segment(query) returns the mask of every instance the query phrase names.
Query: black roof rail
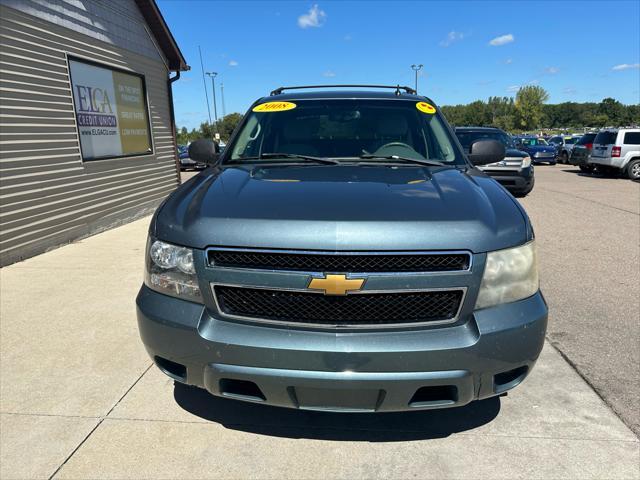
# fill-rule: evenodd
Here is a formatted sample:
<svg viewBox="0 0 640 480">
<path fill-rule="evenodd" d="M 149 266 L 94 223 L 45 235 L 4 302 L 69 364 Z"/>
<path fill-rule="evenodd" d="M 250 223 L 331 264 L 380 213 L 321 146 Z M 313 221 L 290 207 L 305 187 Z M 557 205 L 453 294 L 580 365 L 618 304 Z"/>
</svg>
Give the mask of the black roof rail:
<svg viewBox="0 0 640 480">
<path fill-rule="evenodd" d="M 402 86 L 398 85 L 394 86 L 390 85 L 370 85 L 348 84 L 338 84 L 334 85 L 308 85 L 302 86 L 280 87 L 272 91 L 269 95 L 273 96 L 281 94 L 286 90 L 303 89 L 328 88 L 371 88 L 392 89 L 396 90 L 395 94 L 400 96 L 400 90 L 403 90 L 410 94 L 416 95 L 417 93 L 413 88 L 406 86 Z"/>
</svg>

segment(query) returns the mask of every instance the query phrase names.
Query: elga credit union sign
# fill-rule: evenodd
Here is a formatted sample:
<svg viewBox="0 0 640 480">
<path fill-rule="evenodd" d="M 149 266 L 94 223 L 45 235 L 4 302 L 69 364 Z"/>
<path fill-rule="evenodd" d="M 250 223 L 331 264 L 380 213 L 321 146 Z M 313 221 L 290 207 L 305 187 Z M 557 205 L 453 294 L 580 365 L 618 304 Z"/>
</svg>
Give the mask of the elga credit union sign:
<svg viewBox="0 0 640 480">
<path fill-rule="evenodd" d="M 83 159 L 87 160 L 144 154 L 152 152 L 148 112 L 146 105 L 145 90 L 142 76 L 128 73 L 70 59 L 69 64 L 77 122 Z"/>
</svg>

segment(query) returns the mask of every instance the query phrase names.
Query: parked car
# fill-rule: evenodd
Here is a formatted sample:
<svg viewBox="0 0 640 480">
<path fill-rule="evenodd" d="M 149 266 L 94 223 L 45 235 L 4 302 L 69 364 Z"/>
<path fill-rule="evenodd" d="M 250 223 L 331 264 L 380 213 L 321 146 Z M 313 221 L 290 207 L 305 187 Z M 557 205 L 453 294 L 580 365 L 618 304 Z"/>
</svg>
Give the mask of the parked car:
<svg viewBox="0 0 640 480">
<path fill-rule="evenodd" d="M 499 395 L 521 383 L 533 368 L 544 343 L 548 310 L 539 288 L 534 231 L 525 210 L 495 181 L 473 166 L 503 161 L 506 148 L 494 139 L 473 142 L 466 156 L 436 103 L 406 87 L 379 87 L 356 90 L 300 90 L 282 87 L 253 103 L 222 154 L 212 140 L 197 140 L 189 146 L 190 157 L 211 166 L 173 192 L 160 206 L 150 222 L 144 282 L 137 298 L 138 327 L 148 353 L 159 369 L 176 381 L 206 388 L 210 393 L 234 399 L 292 408 L 343 412 L 402 411 L 460 406 L 481 398 Z"/>
<path fill-rule="evenodd" d="M 578 142 L 582 135 L 570 135 L 566 136 L 560 135 L 549 138 L 548 143 L 556 148 L 556 155 L 557 159 L 560 163 L 565 164 L 569 163 L 569 158 L 574 145 Z"/>
<path fill-rule="evenodd" d="M 544 139 L 534 136 L 515 136 L 514 140 L 516 148 L 529 154 L 534 164 L 545 163 L 552 165 L 556 165 L 556 151 L 555 147 L 549 145 Z"/>
<path fill-rule="evenodd" d="M 589 162 L 600 170 L 620 172 L 633 180 L 640 180 L 640 129 L 636 128 L 623 128 L 619 129 L 609 129 L 599 132 L 594 139 L 592 153 Z"/>
<path fill-rule="evenodd" d="M 589 163 L 590 158 L 593 146 L 593 142 L 597 134 L 595 133 L 586 133 L 576 143 L 572 149 L 569 158 L 569 163 L 573 165 L 578 166 L 581 171 L 591 173 L 594 169 L 594 165 Z"/>
<path fill-rule="evenodd" d="M 507 133 L 500 129 L 491 127 L 456 127 L 455 132 L 464 150 L 468 152 L 472 144 L 478 140 L 487 139 L 497 140 L 505 146 L 506 152 L 504 160 L 500 162 L 478 167 L 501 184 L 515 196 L 523 197 L 530 193 L 534 186 L 534 168 L 528 153 L 515 148 L 513 140 Z"/>
<path fill-rule="evenodd" d="M 178 145 L 178 152 L 180 164 L 180 170 L 195 169 L 199 169 L 204 168 L 204 165 L 199 163 L 194 160 L 190 158 L 187 146 L 183 145 Z"/>
</svg>

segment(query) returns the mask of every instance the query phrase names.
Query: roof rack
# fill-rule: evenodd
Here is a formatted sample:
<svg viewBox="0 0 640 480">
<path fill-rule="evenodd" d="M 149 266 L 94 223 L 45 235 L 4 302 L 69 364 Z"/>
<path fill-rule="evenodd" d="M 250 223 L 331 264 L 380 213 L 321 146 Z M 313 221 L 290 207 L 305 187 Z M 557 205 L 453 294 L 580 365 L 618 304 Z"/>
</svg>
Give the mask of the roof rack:
<svg viewBox="0 0 640 480">
<path fill-rule="evenodd" d="M 368 85 L 346 84 L 338 84 L 334 85 L 324 85 L 281 87 L 271 91 L 270 95 L 273 96 L 281 94 L 286 90 L 303 89 L 328 88 L 371 88 L 392 89 L 396 90 L 395 94 L 400 96 L 400 90 L 403 90 L 410 94 L 416 95 L 417 93 L 413 88 L 406 86 L 402 86 L 398 85 L 394 86 L 390 85 Z"/>
</svg>

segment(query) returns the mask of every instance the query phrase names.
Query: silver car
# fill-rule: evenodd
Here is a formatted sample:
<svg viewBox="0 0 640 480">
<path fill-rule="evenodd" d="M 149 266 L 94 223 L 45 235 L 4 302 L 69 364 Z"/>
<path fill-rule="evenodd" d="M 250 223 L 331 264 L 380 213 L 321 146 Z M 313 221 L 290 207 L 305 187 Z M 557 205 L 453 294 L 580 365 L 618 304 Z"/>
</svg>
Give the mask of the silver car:
<svg viewBox="0 0 640 480">
<path fill-rule="evenodd" d="M 582 136 L 583 135 L 573 135 L 565 136 L 560 135 L 550 138 L 548 141 L 549 144 L 555 146 L 557 150 L 557 154 L 558 162 L 564 164 L 568 164 L 571 153 L 573 148 L 577 143 Z"/>
<path fill-rule="evenodd" d="M 595 138 L 589 163 L 595 165 L 601 170 L 608 170 L 622 173 L 633 180 L 640 180 L 640 128 L 623 128 L 619 129 L 609 129 L 600 131 Z"/>
</svg>

